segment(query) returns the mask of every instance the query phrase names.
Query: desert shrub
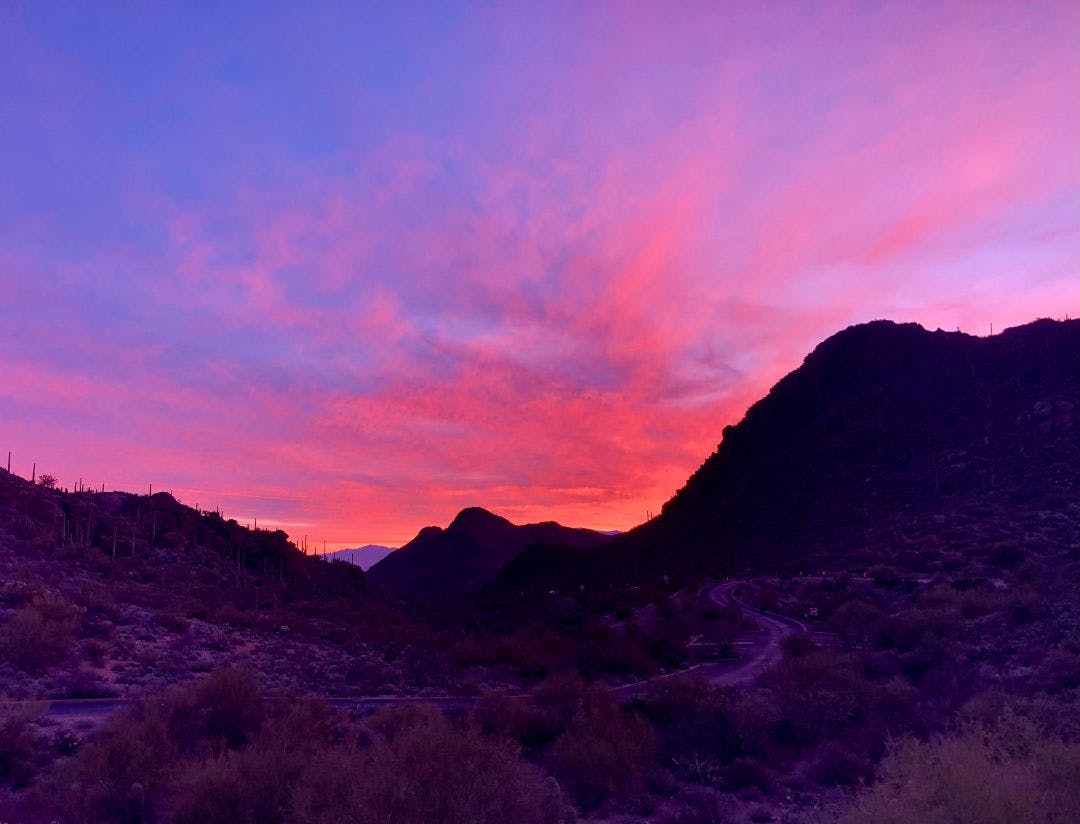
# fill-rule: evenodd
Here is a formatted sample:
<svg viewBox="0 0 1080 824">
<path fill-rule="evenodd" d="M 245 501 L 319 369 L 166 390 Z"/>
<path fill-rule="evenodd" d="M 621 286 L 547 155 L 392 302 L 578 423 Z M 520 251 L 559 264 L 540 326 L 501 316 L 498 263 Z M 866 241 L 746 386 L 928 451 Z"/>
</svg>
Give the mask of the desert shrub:
<svg viewBox="0 0 1080 824">
<path fill-rule="evenodd" d="M 1048 692 L 1054 693 L 1080 687 L 1080 656 L 1061 647 L 1057 647 L 1048 651 L 1042 661 L 1035 680 L 1037 685 Z"/>
<path fill-rule="evenodd" d="M 291 752 L 273 752 L 254 745 L 242 751 L 228 751 L 219 756 L 190 763 L 179 770 L 168 820 L 177 824 L 231 824 L 236 821 L 269 824 L 287 821 L 297 771 L 303 766 Z"/>
<path fill-rule="evenodd" d="M 834 743 L 830 743 L 821 748 L 815 756 L 808 770 L 810 777 L 816 782 L 826 787 L 841 786 L 855 786 L 869 779 L 873 772 L 873 765 L 867 757 L 855 753 Z"/>
<path fill-rule="evenodd" d="M 900 575 L 895 568 L 885 565 L 878 564 L 867 570 L 867 577 L 871 578 L 875 586 L 879 587 L 888 588 L 897 586 L 902 580 Z"/>
<path fill-rule="evenodd" d="M 875 684 L 872 688 L 872 716 L 879 722 L 896 731 L 909 726 L 915 716 L 915 704 L 918 692 L 911 684 L 899 677 Z"/>
<path fill-rule="evenodd" d="M 791 634 L 784 637 L 781 641 L 781 646 L 785 657 L 792 658 L 800 657 L 808 654 L 817 649 L 817 645 L 809 634 L 800 632 Z"/>
<path fill-rule="evenodd" d="M 290 821 L 293 795 L 309 761 L 332 741 L 336 728 L 324 703 L 318 701 L 302 700 L 278 707 L 280 711 L 270 717 L 246 747 L 188 763 L 180 772 L 169 805 L 168 821 L 178 824 L 232 824 L 236 822 L 257 822 L 261 824 Z"/>
<path fill-rule="evenodd" d="M 990 551 L 987 556 L 987 560 L 991 563 L 997 566 L 1012 567 L 1016 566 L 1025 559 L 1027 554 L 1023 547 L 1013 542 L 998 542 Z"/>
<path fill-rule="evenodd" d="M 484 734 L 508 739 L 516 742 L 528 749 L 535 749 L 549 743 L 562 732 L 564 727 L 552 713 L 546 712 L 531 701 L 499 694 L 481 697 L 472 710 L 471 720 Z"/>
<path fill-rule="evenodd" d="M 191 703 L 195 710 L 198 721 L 196 728 L 201 736 L 220 743 L 229 748 L 241 747 L 260 725 L 263 714 L 263 707 L 260 688 L 257 678 L 251 670 L 234 668 L 223 668 L 213 671 L 209 678 L 194 687 Z"/>
<path fill-rule="evenodd" d="M 68 698 L 100 698 L 115 697 L 117 693 L 114 685 L 100 678 L 97 674 L 82 668 L 77 668 L 62 673 L 54 679 L 54 692 Z"/>
<path fill-rule="evenodd" d="M 679 662 L 678 653 L 682 651 L 681 636 L 678 644 L 672 644 L 671 639 L 664 633 L 656 632 L 649 638 L 648 654 L 627 635 L 601 626 L 589 627 L 584 634 L 583 642 L 577 650 L 574 659 L 579 671 L 584 675 L 609 674 L 623 675 L 630 674 L 643 675 L 656 671 L 652 658 L 661 661 L 666 665 L 677 666 Z"/>
<path fill-rule="evenodd" d="M 775 689 L 775 698 L 780 715 L 774 728 L 777 742 L 783 744 L 805 745 L 842 730 L 865 715 L 871 696 L 871 684 L 863 677 L 857 662 L 849 655 L 819 648 L 816 652 L 796 658 L 786 658 L 765 680 Z"/>
<path fill-rule="evenodd" d="M 539 710 L 549 717 L 559 734 L 566 730 L 574 719 L 587 712 L 590 704 L 596 701 L 610 700 L 610 696 L 576 677 L 561 676 L 546 680 L 532 691 L 532 701 Z"/>
<path fill-rule="evenodd" d="M 1002 607 L 1008 620 L 1014 624 L 1024 624 L 1032 622 L 1046 613 L 1046 600 L 1031 588 L 1022 588 L 1007 594 L 1002 600 Z"/>
<path fill-rule="evenodd" d="M 488 739 L 475 729 L 457 729 L 436 712 L 398 713 L 389 724 L 376 719 L 373 726 L 380 731 L 367 747 L 340 746 L 322 750 L 311 761 L 295 793 L 292 820 L 306 824 L 350 821 L 359 824 L 456 824 L 463 821 L 473 824 L 555 824 L 568 819 L 568 810 L 558 788 L 506 744 Z"/>
<path fill-rule="evenodd" d="M 678 801 L 667 804 L 650 817 L 649 821 L 655 824 L 728 824 L 732 819 L 729 810 L 730 804 L 715 795 L 702 795 L 699 787 L 699 794 L 681 793 Z"/>
<path fill-rule="evenodd" d="M 722 774 L 724 785 L 731 790 L 740 790 L 748 788 L 755 788 L 766 795 L 771 795 L 775 788 L 775 780 L 773 774 L 767 767 L 757 760 L 749 757 L 739 757 L 725 767 Z"/>
<path fill-rule="evenodd" d="M 758 687 L 738 691 L 732 694 L 731 726 L 739 752 L 757 755 L 767 754 L 773 745 L 774 733 L 781 721 L 781 713 L 774 689 Z"/>
<path fill-rule="evenodd" d="M 66 658 L 70 654 L 80 617 L 79 610 L 61 597 L 52 593 L 44 592 L 37 595 L 28 603 L 16 610 L 14 614 L 0 630 L 0 653 L 17 666 L 27 671 L 35 672 Z"/>
<path fill-rule="evenodd" d="M 832 616 L 831 625 L 836 627 L 841 636 L 848 645 L 858 647 L 867 645 L 874 639 L 877 625 L 884 617 L 882 610 L 870 599 L 858 596 L 839 607 Z"/>
<path fill-rule="evenodd" d="M 861 793 L 840 820 L 842 824 L 905 824 L 914 820 L 927 824 L 948 824 L 961 821 L 970 824 L 1064 824 L 1075 821 L 1080 804 L 1080 745 L 1042 739 L 1027 725 L 1008 723 L 997 728 L 969 727 L 956 734 L 927 742 L 907 738 L 894 746 L 883 763 L 879 782 Z"/>
<path fill-rule="evenodd" d="M 154 820 L 157 811 L 156 802 L 170 784 L 180 753 L 169 733 L 169 714 L 164 702 L 147 702 L 107 720 L 97 734 L 72 758 L 59 764 L 42 788 L 44 802 L 54 807 L 62 822 L 148 822 Z"/>
<path fill-rule="evenodd" d="M 732 721 L 732 704 L 729 692 L 699 679 L 687 678 L 673 678 L 652 684 L 638 704 L 644 716 L 653 724 L 663 762 L 668 763 L 682 779 L 710 784 L 717 777 L 721 765 L 729 761 L 740 752 Z"/>
<path fill-rule="evenodd" d="M 107 657 L 109 650 L 108 644 L 95 638 L 93 638 L 84 642 L 81 647 L 82 657 L 93 666 L 98 667 L 103 667 Z"/>
<path fill-rule="evenodd" d="M 99 730 L 73 758 L 60 763 L 42 786 L 46 803 L 55 808 L 62 820 L 77 822 L 140 822 L 156 820 L 187 759 L 206 759 L 247 742 L 260 726 L 262 710 L 254 677 L 243 670 L 218 670 L 202 683 L 171 688 L 107 719 Z"/>
<path fill-rule="evenodd" d="M 0 784 L 7 784 L 17 787 L 23 786 L 31 777 L 35 771 L 37 764 L 38 741 L 31 724 L 39 717 L 44 705 L 0 702 Z"/>
<path fill-rule="evenodd" d="M 638 715 L 626 712 L 607 695 L 603 701 L 599 696 L 592 696 L 581 712 L 573 717 L 565 732 L 547 749 L 544 760 L 583 809 L 593 809 L 606 799 L 622 797 L 639 788 L 647 761 L 653 749 L 653 733 L 647 722 Z"/>
<path fill-rule="evenodd" d="M 160 620 L 162 624 L 170 633 L 177 634 L 182 634 L 187 632 L 190 627 L 190 621 L 183 615 L 176 612 L 165 612 L 160 615 Z"/>
</svg>

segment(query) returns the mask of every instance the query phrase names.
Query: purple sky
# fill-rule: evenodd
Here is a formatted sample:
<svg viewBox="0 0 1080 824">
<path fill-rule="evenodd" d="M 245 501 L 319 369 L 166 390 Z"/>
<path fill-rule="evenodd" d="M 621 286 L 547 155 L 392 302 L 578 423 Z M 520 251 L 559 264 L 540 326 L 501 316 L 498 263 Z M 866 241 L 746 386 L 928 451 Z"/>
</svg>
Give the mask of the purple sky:
<svg viewBox="0 0 1080 824">
<path fill-rule="evenodd" d="M 6 3 L 0 9 L 0 429 L 18 472 L 41 471 L 119 488 L 169 488 L 184 500 L 337 545 L 404 542 L 426 523 L 445 524 L 460 507 L 480 504 L 518 521 L 549 519 L 598 528 L 627 528 L 657 509 L 714 448 L 721 430 L 821 339 L 847 324 L 883 317 L 975 332 L 1080 311 L 1080 6 L 1075 3 L 708 3 L 695 4 L 119 4 Z"/>
</svg>

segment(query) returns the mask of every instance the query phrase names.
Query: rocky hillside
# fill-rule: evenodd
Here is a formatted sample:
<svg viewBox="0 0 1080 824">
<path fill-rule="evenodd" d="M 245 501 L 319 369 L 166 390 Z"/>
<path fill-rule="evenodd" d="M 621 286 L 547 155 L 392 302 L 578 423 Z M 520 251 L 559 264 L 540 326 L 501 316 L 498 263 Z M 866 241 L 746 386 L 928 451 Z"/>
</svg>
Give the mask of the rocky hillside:
<svg viewBox="0 0 1080 824">
<path fill-rule="evenodd" d="M 532 552 L 518 559 L 502 576 L 505 586 L 551 586 L 582 579 L 604 581 L 616 576 L 698 575 L 766 570 L 855 569 L 881 561 L 931 569 L 955 556 L 987 555 L 1006 559 L 1043 548 L 1050 552 L 1077 547 L 1080 497 L 1080 322 L 1042 320 L 986 338 L 882 321 L 851 327 L 827 339 L 734 425 L 724 429 L 721 444 L 653 520 L 616 539 L 604 553 L 588 556 Z"/>
</svg>

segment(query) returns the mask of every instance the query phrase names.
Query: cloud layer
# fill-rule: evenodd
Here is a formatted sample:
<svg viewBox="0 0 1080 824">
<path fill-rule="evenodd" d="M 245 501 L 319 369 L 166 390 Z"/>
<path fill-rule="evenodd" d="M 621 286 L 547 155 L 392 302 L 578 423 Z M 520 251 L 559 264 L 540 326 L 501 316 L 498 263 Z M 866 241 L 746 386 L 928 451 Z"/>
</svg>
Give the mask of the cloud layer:
<svg viewBox="0 0 1080 824">
<path fill-rule="evenodd" d="M 512 518 L 626 529 L 657 509 L 713 449 L 721 430 L 822 338 L 847 324 L 882 317 L 979 332 L 1080 309 L 1077 255 L 1080 239 L 1080 12 L 1074 3 L 932 4 L 650 5 L 621 3 L 420 12 L 338 8 L 161 12 L 19 8 L 0 11 L 0 368 L 0 424 L 21 472 L 31 460 L 69 484 L 79 477 L 111 486 L 172 488 L 182 499 L 339 545 L 401 542 L 466 505 L 484 505 Z"/>
</svg>

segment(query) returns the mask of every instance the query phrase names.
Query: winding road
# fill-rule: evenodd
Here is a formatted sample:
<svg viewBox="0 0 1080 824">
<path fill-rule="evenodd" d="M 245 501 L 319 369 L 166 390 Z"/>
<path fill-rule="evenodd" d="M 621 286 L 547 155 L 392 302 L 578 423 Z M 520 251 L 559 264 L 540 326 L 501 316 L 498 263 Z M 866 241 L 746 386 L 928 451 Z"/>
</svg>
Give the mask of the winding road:
<svg viewBox="0 0 1080 824">
<path fill-rule="evenodd" d="M 753 683 L 760 675 L 780 662 L 783 654 L 781 643 L 786 636 L 807 631 L 806 626 L 794 619 L 754 608 L 737 596 L 737 590 L 745 581 L 734 580 L 704 587 L 701 595 L 721 607 L 736 607 L 756 622 L 759 629 L 750 636 L 738 642 L 741 654 L 737 659 L 697 664 L 684 669 L 612 688 L 612 693 L 620 699 L 626 700 L 641 695 L 652 682 L 693 672 L 713 684 L 727 686 L 743 686 Z M 477 700 L 472 696 L 384 696 L 338 697 L 331 696 L 322 698 L 329 705 L 338 709 L 376 709 L 381 707 L 414 704 L 432 705 L 444 710 L 465 710 Z M 47 704 L 42 714 L 47 718 L 96 721 L 137 702 L 138 698 L 102 698 L 98 699 L 58 699 L 27 703 Z"/>
<path fill-rule="evenodd" d="M 755 681 L 760 675 L 780 662 L 783 654 L 781 643 L 785 636 L 808 631 L 806 626 L 797 620 L 773 613 L 756 609 L 737 596 L 736 591 L 745 581 L 735 580 L 709 586 L 702 590 L 703 597 L 722 607 L 736 607 L 757 623 L 758 627 L 752 638 L 736 641 L 741 653 L 738 659 L 698 664 L 685 669 L 612 689 L 619 697 L 632 697 L 643 693 L 649 684 L 660 679 L 675 677 L 691 672 L 713 684 L 724 686 L 745 686 Z"/>
</svg>

